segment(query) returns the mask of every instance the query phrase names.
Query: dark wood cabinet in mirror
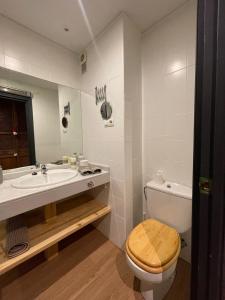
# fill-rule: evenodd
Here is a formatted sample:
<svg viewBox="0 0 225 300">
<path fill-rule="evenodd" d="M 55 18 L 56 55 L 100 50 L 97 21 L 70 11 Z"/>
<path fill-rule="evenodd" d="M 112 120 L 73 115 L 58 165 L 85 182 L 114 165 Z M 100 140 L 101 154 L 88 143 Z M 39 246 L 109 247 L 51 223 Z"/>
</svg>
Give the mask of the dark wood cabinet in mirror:
<svg viewBox="0 0 225 300">
<path fill-rule="evenodd" d="M 29 165 L 32 163 L 31 152 L 34 150 L 29 148 L 31 144 L 28 140 L 27 124 L 26 109 L 26 101 L 19 101 L 13 98 L 9 99 L 0 96 L 0 164 L 3 169 L 8 169 L 21 167 Z M 35 137 L 31 137 L 31 139 Z"/>
</svg>

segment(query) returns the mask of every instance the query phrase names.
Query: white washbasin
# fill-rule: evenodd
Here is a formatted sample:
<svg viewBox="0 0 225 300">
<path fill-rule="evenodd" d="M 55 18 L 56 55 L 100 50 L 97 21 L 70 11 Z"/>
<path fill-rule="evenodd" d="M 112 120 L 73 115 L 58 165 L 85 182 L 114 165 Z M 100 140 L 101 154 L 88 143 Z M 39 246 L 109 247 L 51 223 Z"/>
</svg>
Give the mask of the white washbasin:
<svg viewBox="0 0 225 300">
<path fill-rule="evenodd" d="M 15 180 L 12 184 L 13 187 L 21 189 L 26 189 L 42 187 L 48 186 L 67 181 L 73 178 L 79 174 L 76 170 L 63 169 L 59 169 L 57 170 L 48 170 L 46 175 L 41 174 L 41 172 L 38 172 L 36 176 L 31 174 L 23 176 Z"/>
</svg>

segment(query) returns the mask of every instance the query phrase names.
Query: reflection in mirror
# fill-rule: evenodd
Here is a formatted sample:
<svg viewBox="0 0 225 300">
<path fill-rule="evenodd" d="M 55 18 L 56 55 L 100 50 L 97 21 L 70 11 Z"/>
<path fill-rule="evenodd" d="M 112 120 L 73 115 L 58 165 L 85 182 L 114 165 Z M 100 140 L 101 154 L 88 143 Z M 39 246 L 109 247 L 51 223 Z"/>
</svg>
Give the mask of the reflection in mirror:
<svg viewBox="0 0 225 300">
<path fill-rule="evenodd" d="M 112 108 L 109 102 L 106 101 L 102 103 L 100 111 L 101 111 L 101 115 L 103 120 L 109 120 L 111 118 L 112 114 Z"/>
<path fill-rule="evenodd" d="M 68 119 L 64 116 L 62 119 L 62 126 L 65 128 L 69 127 L 68 126 Z"/>
<path fill-rule="evenodd" d="M 33 164 L 37 161 L 40 163 L 47 163 L 61 160 L 64 155 L 72 156 L 75 153 L 82 153 L 82 118 L 80 92 L 72 88 L 59 85 L 26 75 L 4 69 L 0 69 L 0 86 L 5 88 L 0 89 L 0 165 L 5 169 L 17 168 Z M 22 93 L 19 91 L 25 91 L 28 93 Z M 10 88 L 14 90 L 6 89 Z"/>
</svg>

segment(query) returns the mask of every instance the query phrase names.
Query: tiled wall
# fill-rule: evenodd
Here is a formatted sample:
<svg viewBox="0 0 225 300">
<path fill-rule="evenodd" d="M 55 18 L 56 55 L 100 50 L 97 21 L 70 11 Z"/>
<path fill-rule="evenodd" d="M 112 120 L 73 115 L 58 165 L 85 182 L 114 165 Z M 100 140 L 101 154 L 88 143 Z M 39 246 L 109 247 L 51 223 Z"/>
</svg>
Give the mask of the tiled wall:
<svg viewBox="0 0 225 300">
<path fill-rule="evenodd" d="M 196 31 L 196 1 L 188 1 L 185 5 L 154 26 L 143 36 L 142 51 L 143 123 L 143 163 L 144 183 L 151 179 L 154 173 L 159 169 L 163 170 L 167 179 L 190 186 L 192 185 L 193 143 L 194 89 L 195 67 Z M 185 258 L 190 259 L 190 248 L 185 248 L 183 254 Z M 190 235 L 186 238 L 190 246 Z"/>
<path fill-rule="evenodd" d="M 132 21 L 126 16 L 124 16 L 124 78 L 125 106 L 124 123 L 125 121 L 125 163 L 126 185 L 126 193 L 127 233 L 128 235 L 132 228 L 142 220 L 142 151 L 141 130 L 142 125 L 141 96 L 141 34 Z"/>
<path fill-rule="evenodd" d="M 106 217 L 97 227 L 116 244 L 121 248 L 125 240 L 126 234 L 125 207 L 125 187 L 124 158 L 124 85 L 123 30 L 123 19 L 119 18 L 110 26 L 96 39 L 95 43 L 90 45 L 87 49 L 87 72 L 82 75 L 81 83 L 83 92 L 81 96 L 82 102 L 83 141 L 84 154 L 90 161 L 110 165 L 111 177 L 110 189 L 99 194 L 98 197 L 105 199 L 111 204 L 112 208 L 111 216 Z M 100 104 L 96 106 L 94 94 L 95 86 L 102 87 L 105 83 L 107 86 L 107 100 L 111 103 L 113 112 L 112 117 L 114 121 L 114 127 L 104 128 L 104 122 L 100 114 Z"/>
<path fill-rule="evenodd" d="M 73 87 L 80 88 L 80 68 L 77 55 L 53 42 L 10 20 L 0 15 L 0 67 L 2 67 L 43 79 L 57 83 Z"/>
<path fill-rule="evenodd" d="M 111 181 L 109 190 L 101 191 L 97 197 L 107 199 L 112 207 L 112 214 L 101 222 L 97 227 L 116 244 L 121 248 L 133 226 L 134 221 L 140 220 L 142 207 L 141 194 L 141 143 L 140 139 L 141 135 L 141 118 L 139 114 L 141 111 L 141 64 L 140 33 L 125 15 L 121 15 L 97 38 L 96 42 L 87 48 L 87 71 L 82 77 L 82 90 L 88 93 L 82 93 L 83 130 L 84 150 L 85 155 L 91 161 L 109 165 L 111 173 Z M 107 100 L 111 103 L 113 111 L 112 117 L 114 121 L 114 127 L 105 128 L 100 113 L 100 105 L 96 106 L 95 102 L 94 91 L 95 86 L 101 86 L 107 84 Z"/>
</svg>

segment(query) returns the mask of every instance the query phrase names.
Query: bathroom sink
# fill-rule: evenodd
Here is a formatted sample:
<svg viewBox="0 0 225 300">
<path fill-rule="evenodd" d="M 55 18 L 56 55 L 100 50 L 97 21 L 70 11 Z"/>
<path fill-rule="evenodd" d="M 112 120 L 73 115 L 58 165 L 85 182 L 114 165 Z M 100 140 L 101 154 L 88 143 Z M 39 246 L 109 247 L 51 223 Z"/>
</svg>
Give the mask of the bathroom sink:
<svg viewBox="0 0 225 300">
<path fill-rule="evenodd" d="M 49 170 L 46 175 L 41 174 L 41 172 L 38 172 L 36 176 L 31 174 L 23 176 L 15 180 L 12 184 L 13 187 L 21 189 L 26 189 L 42 187 L 48 186 L 67 181 L 73 178 L 79 174 L 76 170 L 62 169 L 58 169 L 60 170 Z"/>
</svg>

